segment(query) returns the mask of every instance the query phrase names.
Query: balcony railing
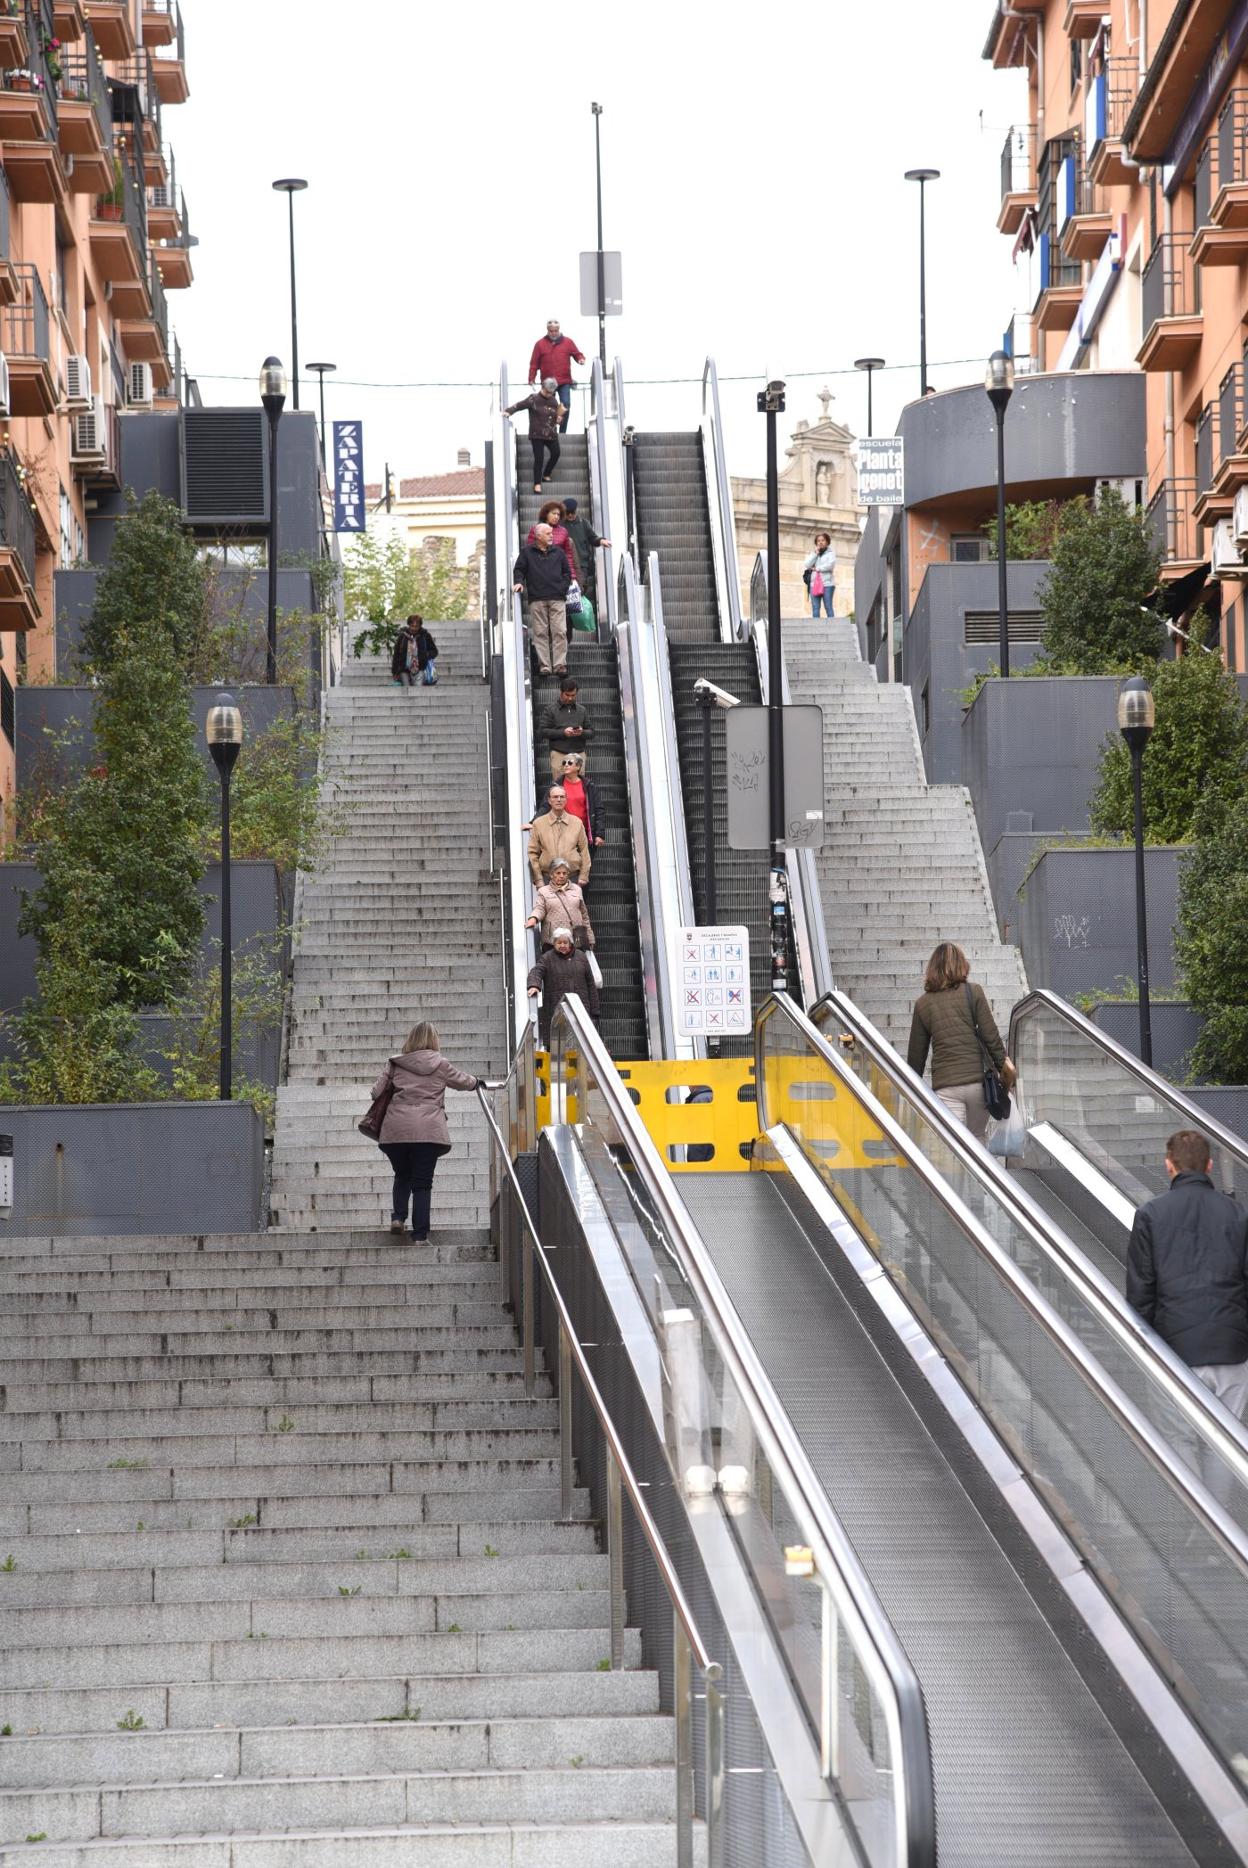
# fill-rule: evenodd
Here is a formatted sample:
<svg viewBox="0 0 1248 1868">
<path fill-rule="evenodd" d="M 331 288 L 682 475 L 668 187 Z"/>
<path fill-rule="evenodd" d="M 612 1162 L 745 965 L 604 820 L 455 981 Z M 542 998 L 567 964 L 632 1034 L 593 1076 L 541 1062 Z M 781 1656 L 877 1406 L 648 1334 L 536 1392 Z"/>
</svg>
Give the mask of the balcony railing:
<svg viewBox="0 0 1248 1868">
<path fill-rule="evenodd" d="M 16 552 L 32 591 L 35 583 L 36 536 L 34 515 L 14 454 L 7 449 L 0 453 L 0 540 Z"/>
<path fill-rule="evenodd" d="M 1217 405 L 1217 459 L 1219 465 L 1237 451 L 1237 440 L 1242 424 L 1242 367 L 1237 362 L 1226 372 L 1220 384 Z"/>
<path fill-rule="evenodd" d="M 122 190 L 123 222 L 130 228 L 138 247 L 142 273 L 148 272 L 148 249 L 146 215 L 146 194 L 142 179 L 141 157 L 127 143 L 120 143 L 117 152 L 122 178 Z"/>
<path fill-rule="evenodd" d="M 62 74 L 60 90 L 62 98 L 90 102 L 96 113 L 105 147 L 111 152 L 113 139 L 112 112 L 108 83 L 92 36 L 88 30 L 75 50 L 59 52 Z"/>
<path fill-rule="evenodd" d="M 1194 221 L 1197 229 L 1209 224 L 1214 191 L 1213 182 L 1214 141 L 1211 137 L 1203 145 L 1197 157 L 1194 179 Z"/>
<path fill-rule="evenodd" d="M 178 199 L 176 169 L 176 157 L 172 148 L 166 147 L 164 151 L 164 165 L 167 179 L 148 188 L 148 207 L 172 211 L 176 211 Z"/>
<path fill-rule="evenodd" d="M 27 0 L 28 65 L 43 96 L 49 119 L 49 134 L 55 140 L 57 133 L 57 92 L 61 68 L 61 53 L 52 48 L 51 42 L 56 37 L 50 0 Z"/>
<path fill-rule="evenodd" d="M 178 0 L 144 0 L 149 9 L 166 15 L 173 23 L 174 36 L 171 45 L 154 48 L 155 59 L 185 63 L 185 37 L 183 21 Z"/>
<path fill-rule="evenodd" d="M 3 331 L 3 342 L 0 347 L 8 358 L 30 358 L 50 362 L 50 326 L 48 302 L 37 268 L 30 263 L 17 263 L 14 267 L 18 293 L 17 301 L 3 311 L 0 327 Z"/>
<path fill-rule="evenodd" d="M 1199 312 L 1198 276 L 1188 262 L 1187 249 L 1190 236 L 1183 234 L 1169 234 L 1159 238 L 1143 268 L 1141 294 L 1143 329 L 1146 335 L 1153 324 L 1164 318 L 1190 316 Z"/>
<path fill-rule="evenodd" d="M 169 326 L 167 298 L 158 267 L 153 258 L 149 267 L 149 281 L 151 296 L 153 320 L 162 335 L 166 356 L 169 351 Z"/>
<path fill-rule="evenodd" d="M 113 117 L 115 122 L 131 124 L 141 122 L 145 138 L 159 148 L 163 145 L 161 101 L 156 88 L 151 51 L 141 49 L 135 56 L 118 64 L 111 80 Z"/>
<path fill-rule="evenodd" d="M 1248 180 L 1248 89 L 1237 87 L 1228 96 L 1219 114 L 1217 133 L 1217 181 L 1219 189 Z"/>
<path fill-rule="evenodd" d="M 1148 504 L 1146 512 L 1150 533 L 1156 547 L 1166 560 L 1184 562 L 1195 560 L 1198 555 L 1195 545 L 1197 529 L 1192 515 L 1195 495 L 1195 481 L 1188 478 L 1173 478 L 1161 482 Z"/>
<path fill-rule="evenodd" d="M 1013 126 L 1007 134 L 1001 156 L 1001 191 L 1002 199 L 1009 195 L 1030 192 L 1036 188 L 1035 163 L 1035 128 L 1029 125 Z"/>
<path fill-rule="evenodd" d="M 1212 486 L 1214 466 L 1214 408 L 1212 404 L 1206 404 L 1197 420 L 1195 430 L 1195 460 L 1196 472 L 1195 487 L 1197 498 Z"/>
</svg>

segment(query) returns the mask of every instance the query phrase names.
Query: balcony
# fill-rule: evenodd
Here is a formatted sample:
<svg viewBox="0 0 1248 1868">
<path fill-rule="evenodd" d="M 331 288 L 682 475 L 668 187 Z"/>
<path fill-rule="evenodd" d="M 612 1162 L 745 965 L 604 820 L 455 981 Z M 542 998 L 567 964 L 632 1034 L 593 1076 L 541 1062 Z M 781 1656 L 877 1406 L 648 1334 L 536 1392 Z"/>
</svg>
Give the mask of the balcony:
<svg viewBox="0 0 1248 1868">
<path fill-rule="evenodd" d="M 8 177 L 0 166 L 0 307 L 12 304 L 16 301 L 19 292 L 17 277 L 11 256 L 11 196 Z"/>
<path fill-rule="evenodd" d="M 112 285 L 113 309 L 117 316 L 126 316 L 128 307 L 137 305 L 137 316 L 146 309 L 147 242 L 145 200 L 138 181 L 134 154 L 126 143 L 119 141 L 115 151 L 114 182 L 108 192 L 97 197 L 90 226 L 91 254 L 101 277 Z"/>
<path fill-rule="evenodd" d="M 59 395 L 51 367 L 49 307 L 37 268 L 25 262 L 14 265 L 17 289 L 16 301 L 0 314 L 0 349 L 8 362 L 10 389 L 10 413 L 15 416 L 33 417 L 50 416 L 58 407 Z"/>
<path fill-rule="evenodd" d="M 1161 573 L 1163 580 L 1170 581 L 1186 576 L 1206 560 L 1192 511 L 1195 493 L 1195 481 L 1189 478 L 1162 480 L 1149 502 L 1146 511 L 1151 534 L 1156 546 L 1163 554 Z"/>
<path fill-rule="evenodd" d="M 86 35 L 86 18 L 82 0 L 53 0 L 52 7 L 53 31 L 65 43 L 76 43 Z"/>
<path fill-rule="evenodd" d="M 1208 225 L 1199 228 L 1193 251 L 1198 264 L 1237 265 L 1248 259 L 1248 90 L 1235 88 L 1225 102 L 1219 114 L 1216 139 L 1217 159 L 1217 188 L 1207 212 Z"/>
<path fill-rule="evenodd" d="M 22 11 L 0 11 L 0 66 L 5 70 L 25 66 L 27 51 L 26 20 Z"/>
<path fill-rule="evenodd" d="M 76 193 L 102 194 L 108 192 L 113 182 L 113 128 L 108 86 L 91 35 L 86 36 L 81 51 L 61 53 L 62 75 L 58 108 L 58 140 L 62 153 L 69 158 L 69 188 Z"/>
<path fill-rule="evenodd" d="M 143 0 L 142 15 L 142 34 L 144 47 L 170 46 L 176 39 L 175 10 L 168 0 Z"/>
<path fill-rule="evenodd" d="M 84 0 L 86 14 L 101 57 L 108 61 L 120 61 L 132 58 L 137 50 L 132 21 L 130 0 Z"/>
<path fill-rule="evenodd" d="M 1219 409 L 1217 404 L 1209 403 L 1202 410 L 1195 427 L 1195 495 L 1191 514 L 1197 526 L 1204 526 L 1230 514 L 1233 501 L 1231 492 L 1218 493 L 1215 487 L 1215 472 L 1218 462 Z"/>
<path fill-rule="evenodd" d="M 142 51 L 134 58 L 123 63 L 110 80 L 114 127 L 124 125 L 134 146 L 142 150 L 145 186 L 156 186 L 168 179 L 165 163 L 161 100 L 155 82 L 153 61 L 150 52 Z"/>
<path fill-rule="evenodd" d="M 1082 297 L 1082 283 L 1081 268 L 1077 262 L 1064 259 L 1056 249 L 1053 234 L 1042 232 L 1039 241 L 1040 288 L 1033 311 L 1034 324 L 1039 331 L 1068 330 L 1073 323 Z"/>
<path fill-rule="evenodd" d="M 1036 208 L 1038 199 L 1035 169 L 1035 131 L 1033 126 L 1013 126 L 1007 135 L 1001 157 L 1001 204 L 997 224 L 999 232 L 1011 235 L 1017 234 L 1027 213 Z"/>
<path fill-rule="evenodd" d="M 1241 448 L 1240 439 L 1244 422 L 1244 373 L 1242 363 L 1235 363 L 1225 374 L 1220 384 L 1216 405 L 1217 431 L 1217 445 L 1212 484 L 1214 498 L 1229 502 L 1240 485 L 1248 483 L 1248 450 Z"/>
<path fill-rule="evenodd" d="M 14 453 L 6 449 L 0 456 L 0 631 L 24 632 L 33 628 L 39 619 L 40 611 L 34 595 L 36 546 L 34 516 Z"/>
<path fill-rule="evenodd" d="M 0 138 L 5 142 L 28 142 L 46 138 L 53 120 L 46 83 L 43 77 L 31 67 L 23 66 L 0 72 Z"/>
<path fill-rule="evenodd" d="M 66 177 L 58 142 L 58 88 L 63 72 L 59 52 L 52 45 L 52 14 L 49 0 L 28 0 L 26 11 L 26 65 L 3 74 L 4 89 L 0 96 L 0 134 L 3 138 L 2 157 L 13 195 L 18 201 L 52 203 L 63 207 L 67 201 Z"/>
<path fill-rule="evenodd" d="M 164 0 L 166 16 L 173 20 L 173 36 L 157 48 L 153 56 L 154 74 L 157 91 L 163 103 L 174 105 L 186 102 L 190 94 L 185 61 L 185 40 L 183 23 L 178 0 Z"/>
<path fill-rule="evenodd" d="M 1143 341 L 1135 359 L 1145 371 L 1171 371 L 1183 369 L 1197 351 L 1201 340 L 1202 323 L 1196 279 L 1187 250 L 1189 236 L 1173 234 L 1159 238 L 1143 270 L 1141 290 Z"/>
<path fill-rule="evenodd" d="M 153 246 L 153 255 L 159 268 L 161 280 L 166 289 L 179 290 L 188 288 L 193 282 L 193 267 L 191 253 L 195 240 L 189 228 L 189 216 L 184 195 L 179 192 L 177 213 L 169 217 L 178 230 L 173 237 Z M 149 207 L 149 233 L 155 241 L 155 221 Z M 152 191 L 154 195 L 172 196 L 172 185 L 164 189 Z"/>
<path fill-rule="evenodd" d="M 1106 13 L 1103 0 L 1067 0 L 1063 26 L 1063 30 L 1068 38 L 1088 40 L 1098 36 Z"/>
<path fill-rule="evenodd" d="M 153 265 L 148 282 L 148 307 L 136 317 L 120 319 L 120 338 L 128 361 L 148 361 L 152 366 L 154 384 L 159 388 L 167 387 L 172 379 L 167 304 L 159 273 Z"/>
<path fill-rule="evenodd" d="M 1080 169 L 1078 154 L 1066 158 L 1070 169 L 1068 205 L 1059 229 L 1062 253 L 1069 260 L 1079 263 L 1097 261 L 1112 232 L 1113 217 L 1102 191 L 1089 181 Z"/>
<path fill-rule="evenodd" d="M 1087 171 L 1089 179 L 1098 187 L 1129 185 L 1137 179 L 1138 170 L 1127 158 L 1122 131 L 1137 94 L 1139 79 L 1137 62 L 1129 58 L 1103 57 L 1089 84 L 1085 113 L 1084 147 L 1087 152 Z"/>
</svg>

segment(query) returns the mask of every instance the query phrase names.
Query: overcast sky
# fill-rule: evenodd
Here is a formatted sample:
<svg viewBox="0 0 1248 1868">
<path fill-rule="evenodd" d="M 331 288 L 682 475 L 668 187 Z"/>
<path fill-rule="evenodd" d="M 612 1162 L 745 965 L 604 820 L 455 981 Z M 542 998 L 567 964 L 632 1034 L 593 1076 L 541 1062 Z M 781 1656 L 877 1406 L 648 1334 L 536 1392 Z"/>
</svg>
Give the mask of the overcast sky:
<svg viewBox="0 0 1248 1868">
<path fill-rule="evenodd" d="M 310 188 L 296 199 L 301 360 L 333 360 L 328 415 L 364 419 L 368 478 L 445 471 L 465 445 L 479 463 L 492 405 L 489 386 L 407 388 L 364 385 L 490 384 L 504 356 L 517 383 L 547 316 L 558 316 L 589 356 L 597 323 L 579 316 L 578 253 L 595 245 L 592 99 L 602 103 L 605 245 L 622 250 L 625 314 L 608 322 L 608 352 L 625 360 L 630 418 L 643 427 L 696 427 L 704 356 L 719 364 L 732 471 L 761 472 L 764 424 L 753 405 L 765 373 L 789 380 L 788 418 L 817 418 L 820 386 L 834 391 L 833 414 L 857 432 L 865 429 L 865 384 L 851 363 L 867 352 L 910 367 L 876 377 L 876 432 L 892 428 L 902 403 L 917 394 L 918 189 L 901 178 L 908 166 L 937 166 L 943 179 L 928 186 L 928 373 L 939 388 L 978 378 L 1023 292 L 996 224 L 1000 150 L 1009 124 L 1026 113 L 1020 73 L 995 73 L 981 57 L 992 0 L 887 0 L 866 6 L 785 0 L 767 9 L 717 8 L 674 0 L 541 8 L 427 0 L 183 0 L 192 101 L 164 113 L 198 246 L 194 287 L 170 298 L 187 365 L 208 402 L 252 401 L 259 362 L 271 350 L 290 361 L 285 197 L 270 191 L 276 176 L 306 176 Z M 304 376 L 302 406 L 314 406 L 315 379 Z M 692 379 L 676 387 L 646 386 L 660 376 Z"/>
</svg>

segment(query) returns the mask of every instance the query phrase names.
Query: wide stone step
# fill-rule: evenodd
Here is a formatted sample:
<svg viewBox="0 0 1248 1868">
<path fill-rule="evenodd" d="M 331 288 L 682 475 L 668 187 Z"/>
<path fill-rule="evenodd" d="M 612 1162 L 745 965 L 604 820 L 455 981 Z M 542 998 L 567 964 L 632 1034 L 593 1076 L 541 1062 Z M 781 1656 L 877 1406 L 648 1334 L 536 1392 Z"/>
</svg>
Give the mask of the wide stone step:
<svg viewBox="0 0 1248 1868">
<path fill-rule="evenodd" d="M 413 1519 L 432 1527 L 491 1519 L 500 1524 L 559 1517 L 561 1509 L 559 1489 L 556 1485 L 523 1483 L 480 1490 L 431 1490 L 423 1493 L 371 1492 L 357 1495 L 341 1488 L 337 1498 L 327 1493 L 176 1499 L 143 1497 L 140 1503 L 123 1493 L 107 1499 L 33 1501 L 29 1503 L 0 1503 L 0 1530 L 11 1535 L 77 1535 L 96 1530 L 108 1533 L 138 1532 L 142 1529 L 212 1530 L 250 1524 L 275 1529 L 345 1529 L 358 1534 L 358 1548 L 366 1547 L 372 1537 L 388 1540 L 374 1550 L 382 1558 L 395 1549 L 406 1549 Z M 588 1518 L 588 1495 L 579 1490 L 574 1495 L 573 1519 Z"/>
</svg>

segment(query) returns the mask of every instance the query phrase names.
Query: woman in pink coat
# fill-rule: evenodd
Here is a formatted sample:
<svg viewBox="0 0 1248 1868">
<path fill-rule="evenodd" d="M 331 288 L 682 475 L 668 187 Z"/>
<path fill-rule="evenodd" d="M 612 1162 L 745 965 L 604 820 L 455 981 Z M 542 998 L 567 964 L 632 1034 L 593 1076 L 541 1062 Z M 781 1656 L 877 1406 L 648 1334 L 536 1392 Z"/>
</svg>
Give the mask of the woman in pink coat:
<svg viewBox="0 0 1248 1868">
<path fill-rule="evenodd" d="M 398 1055 L 390 1058 L 372 1090 L 374 1100 L 392 1079 L 394 1087 L 382 1124 L 379 1145 L 395 1171 L 390 1232 L 403 1233 L 410 1198 L 413 1242 L 421 1244 L 428 1242 L 433 1179 L 438 1158 L 451 1150 L 450 1136 L 444 1108 L 445 1090 L 474 1091 L 481 1080 L 453 1066 L 440 1052 L 439 1033 L 428 1021 L 416 1024 Z"/>
</svg>

